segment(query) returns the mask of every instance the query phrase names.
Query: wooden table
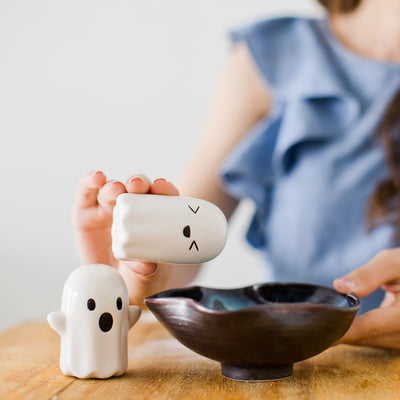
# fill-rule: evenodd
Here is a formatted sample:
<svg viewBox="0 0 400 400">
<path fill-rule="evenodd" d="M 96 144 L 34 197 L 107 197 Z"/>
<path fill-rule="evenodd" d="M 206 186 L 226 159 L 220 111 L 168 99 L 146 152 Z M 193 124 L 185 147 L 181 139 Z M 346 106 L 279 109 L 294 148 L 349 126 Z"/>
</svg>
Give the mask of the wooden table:
<svg viewBox="0 0 400 400">
<path fill-rule="evenodd" d="M 357 399 L 390 400 L 400 399 L 400 352 L 356 347 L 342 345 L 331 348 L 316 357 L 296 364 L 293 377 L 280 381 L 253 383 L 232 381 L 221 376 L 218 363 L 202 357 L 185 348 L 178 342 L 157 322 L 146 312 L 139 322 L 131 329 L 129 339 L 129 365 L 127 373 L 122 377 L 105 380 L 88 379 L 81 380 L 65 376 L 61 373 L 58 366 L 59 348 L 59 336 L 49 328 L 46 323 L 26 323 L 4 332 L 0 334 L 0 399 L 47 399 L 51 400 L 76 399 L 116 399 L 185 399 L 189 400 L 204 399 L 208 400 L 219 399 L 250 400 L 265 399 L 304 399 L 308 400 L 319 399 Z"/>
</svg>

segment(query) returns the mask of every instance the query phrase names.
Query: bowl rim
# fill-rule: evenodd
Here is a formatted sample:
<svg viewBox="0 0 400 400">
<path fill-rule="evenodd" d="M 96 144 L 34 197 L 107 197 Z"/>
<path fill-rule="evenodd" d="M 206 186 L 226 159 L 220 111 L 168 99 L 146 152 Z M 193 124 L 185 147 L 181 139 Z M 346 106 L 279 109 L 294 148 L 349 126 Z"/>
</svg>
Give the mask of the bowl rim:
<svg viewBox="0 0 400 400">
<path fill-rule="evenodd" d="M 167 305 L 172 304 L 179 304 L 183 302 L 204 313 L 223 315 L 237 313 L 245 313 L 259 310 L 266 308 L 277 311 L 279 309 L 291 310 L 312 309 L 325 309 L 348 313 L 358 311 L 361 305 L 361 301 L 355 294 L 351 292 L 344 294 L 337 291 L 333 288 L 327 286 L 309 283 L 295 282 L 269 282 L 265 283 L 258 283 L 241 287 L 229 288 L 220 288 L 196 285 L 179 288 L 170 289 L 156 293 L 147 297 L 144 301 L 146 305 L 151 304 Z M 346 307 L 325 303 L 303 302 L 262 303 L 232 310 L 220 310 L 211 308 L 192 298 L 183 296 L 169 297 L 167 295 L 174 292 L 185 291 L 189 291 L 195 289 L 202 289 L 222 292 L 226 292 L 250 289 L 255 290 L 260 287 L 271 286 L 287 286 L 290 285 L 306 286 L 328 290 L 347 299 L 349 298 L 355 303 Z"/>
</svg>

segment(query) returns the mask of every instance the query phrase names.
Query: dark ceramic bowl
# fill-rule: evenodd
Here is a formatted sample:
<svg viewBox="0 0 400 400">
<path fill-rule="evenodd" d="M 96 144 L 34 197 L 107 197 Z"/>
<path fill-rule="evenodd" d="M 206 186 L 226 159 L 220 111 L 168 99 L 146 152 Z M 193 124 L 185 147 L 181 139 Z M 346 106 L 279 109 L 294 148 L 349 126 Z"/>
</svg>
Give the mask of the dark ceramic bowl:
<svg viewBox="0 0 400 400">
<path fill-rule="evenodd" d="M 235 289 L 215 289 L 196 286 L 165 291 L 147 298 L 144 303 L 177 340 L 197 353 L 221 363 L 221 372 L 225 377 L 241 380 L 265 380 L 280 379 L 292 375 L 294 363 L 316 355 L 330 346 L 343 336 L 350 326 L 360 306 L 360 300 L 352 294 L 343 295 L 330 288 L 308 284 L 270 283 Z"/>
</svg>

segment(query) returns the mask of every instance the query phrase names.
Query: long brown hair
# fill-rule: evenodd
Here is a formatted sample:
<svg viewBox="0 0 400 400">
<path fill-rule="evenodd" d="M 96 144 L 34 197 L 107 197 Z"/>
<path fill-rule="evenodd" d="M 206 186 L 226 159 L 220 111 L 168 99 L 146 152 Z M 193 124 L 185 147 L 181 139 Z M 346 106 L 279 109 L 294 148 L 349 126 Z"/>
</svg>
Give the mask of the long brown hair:
<svg viewBox="0 0 400 400">
<path fill-rule="evenodd" d="M 358 7 L 362 0 L 318 0 L 319 3 L 326 8 L 329 13 L 336 13 L 334 12 L 343 13 L 351 12 L 353 11 Z"/>
<path fill-rule="evenodd" d="M 381 122 L 379 133 L 382 141 L 385 152 L 386 163 L 388 168 L 388 176 L 377 184 L 370 198 L 367 213 L 367 225 L 370 230 L 382 223 L 391 223 L 395 228 L 394 240 L 400 240 L 400 128 L 399 124 L 400 120 L 400 91 L 394 97 L 388 107 Z"/>
<path fill-rule="evenodd" d="M 386 162 L 388 169 L 388 176 L 377 184 L 371 196 L 368 204 L 366 217 L 368 230 L 372 230 L 375 227 L 383 223 L 391 223 L 395 228 L 394 240 L 400 240 L 400 91 L 394 97 L 388 107 L 382 119 L 379 129 L 379 133 L 384 147 Z M 349 13 L 355 10 L 360 4 L 362 0 L 318 0 L 319 3 L 326 8 L 329 13 Z"/>
</svg>

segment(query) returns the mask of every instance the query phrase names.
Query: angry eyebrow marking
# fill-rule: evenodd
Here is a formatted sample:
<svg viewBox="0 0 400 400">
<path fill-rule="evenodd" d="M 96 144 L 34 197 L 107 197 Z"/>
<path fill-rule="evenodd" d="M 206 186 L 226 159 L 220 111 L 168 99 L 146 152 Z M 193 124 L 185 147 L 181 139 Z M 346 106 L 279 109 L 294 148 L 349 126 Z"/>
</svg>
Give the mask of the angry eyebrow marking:
<svg viewBox="0 0 400 400">
<path fill-rule="evenodd" d="M 200 207 L 199 205 L 195 211 L 190 205 L 188 205 L 189 209 L 195 214 L 197 213 Z"/>
</svg>

